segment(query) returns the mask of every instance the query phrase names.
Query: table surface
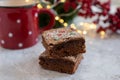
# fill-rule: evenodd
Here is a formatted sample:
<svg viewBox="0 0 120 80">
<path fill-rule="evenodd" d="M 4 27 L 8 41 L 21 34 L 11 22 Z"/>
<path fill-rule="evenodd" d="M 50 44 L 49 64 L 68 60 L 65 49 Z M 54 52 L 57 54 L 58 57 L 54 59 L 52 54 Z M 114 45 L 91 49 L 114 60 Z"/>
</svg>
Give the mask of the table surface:
<svg viewBox="0 0 120 80">
<path fill-rule="evenodd" d="M 107 39 L 102 40 L 104 39 L 86 37 L 87 52 L 84 55 L 84 60 L 82 61 L 75 74 L 71 75 L 65 74 L 47 70 L 45 70 L 39 66 L 38 61 L 39 63 L 38 59 L 39 55 L 44 51 L 44 49 L 41 43 L 41 39 L 40 37 L 40 41 L 34 46 L 30 48 L 22 50 L 9 50 L 1 48 L 0 49 L 0 80 L 89 80 L 120 80 L 120 37 L 119 35 L 115 35 Z"/>
<path fill-rule="evenodd" d="M 21 50 L 8 50 L 0 47 L 0 80 L 120 80 L 120 36 L 118 35 L 114 35 L 104 40 L 97 37 L 95 38 L 86 37 L 86 41 L 87 51 L 85 55 L 84 53 L 84 58 L 80 65 L 79 66 L 75 74 L 71 75 L 66 74 L 62 73 L 55 72 L 53 71 L 45 70 L 39 66 L 38 62 L 39 62 L 38 58 L 40 54 L 44 51 L 44 48 L 41 43 L 41 38 L 39 38 L 39 42 L 34 46 L 30 48 Z M 113 0 L 113 4 L 117 4 L 116 0 L 114 0 Z M 118 2 L 119 4 L 120 2 L 120 1 L 117 0 Z"/>
</svg>

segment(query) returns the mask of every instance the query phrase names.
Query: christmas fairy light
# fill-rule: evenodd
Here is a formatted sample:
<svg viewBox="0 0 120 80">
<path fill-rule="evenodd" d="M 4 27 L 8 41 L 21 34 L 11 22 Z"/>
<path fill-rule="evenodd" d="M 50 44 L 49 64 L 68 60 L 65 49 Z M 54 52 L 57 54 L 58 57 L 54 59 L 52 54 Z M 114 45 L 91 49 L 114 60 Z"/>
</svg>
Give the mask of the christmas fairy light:
<svg viewBox="0 0 120 80">
<path fill-rule="evenodd" d="M 80 24 L 82 27 L 84 23 L 82 22 L 80 22 Z"/>
<path fill-rule="evenodd" d="M 88 23 L 84 23 L 85 28 L 86 27 L 89 27 L 90 24 Z"/>
<path fill-rule="evenodd" d="M 87 33 L 87 31 L 84 30 L 83 33 L 85 36 Z"/>
<path fill-rule="evenodd" d="M 74 25 L 73 23 L 69 26 L 74 27 L 75 27 L 75 23 Z"/>
<path fill-rule="evenodd" d="M 104 39 L 106 34 L 105 31 L 102 31 L 98 34 L 100 34 L 101 39 Z"/>
<path fill-rule="evenodd" d="M 62 19 L 58 16 L 57 17 L 56 15 L 55 20 L 61 22 L 59 23 L 64 23 L 64 20 Z"/>
<path fill-rule="evenodd" d="M 29 2 L 29 0 L 25 0 L 25 2 Z"/>
<path fill-rule="evenodd" d="M 60 24 L 61 23 L 64 23 L 64 20 L 63 19 L 59 19 Z"/>
<path fill-rule="evenodd" d="M 49 9 L 52 7 L 49 5 L 47 5 L 46 8 Z"/>
<path fill-rule="evenodd" d="M 64 24 L 63 22 L 64 27 L 67 27 L 68 25 L 69 24 L 65 22 Z"/>
<path fill-rule="evenodd" d="M 71 24 L 70 26 L 71 28 L 76 30 L 77 29 L 75 25 L 76 24 Z"/>
<path fill-rule="evenodd" d="M 105 31 L 101 31 L 100 34 L 100 35 L 104 36 L 105 35 Z"/>
<path fill-rule="evenodd" d="M 60 0 L 60 2 L 64 3 L 66 0 Z"/>
<path fill-rule="evenodd" d="M 92 25 L 91 23 L 89 27 L 92 29 L 96 29 L 98 27 L 96 25 L 92 23 Z"/>
<path fill-rule="evenodd" d="M 77 30 L 78 33 L 82 34 L 82 31 L 81 30 Z"/>
<path fill-rule="evenodd" d="M 55 20 L 61 22 L 59 23 L 64 23 L 64 20 L 62 19 L 58 16 L 57 17 L 56 15 Z"/>
<path fill-rule="evenodd" d="M 41 4 L 37 4 L 37 6 L 39 9 L 43 8 Z"/>
<path fill-rule="evenodd" d="M 56 15 L 55 20 L 59 20 L 60 18 L 61 17 L 57 16 Z"/>
</svg>

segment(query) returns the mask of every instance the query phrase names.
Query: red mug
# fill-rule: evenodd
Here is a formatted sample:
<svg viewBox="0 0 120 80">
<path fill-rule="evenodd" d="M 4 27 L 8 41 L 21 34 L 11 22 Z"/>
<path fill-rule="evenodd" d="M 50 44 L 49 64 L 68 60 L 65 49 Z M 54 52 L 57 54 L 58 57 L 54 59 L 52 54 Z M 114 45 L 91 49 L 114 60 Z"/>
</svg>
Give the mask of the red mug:
<svg viewBox="0 0 120 80">
<path fill-rule="evenodd" d="M 54 17 L 53 13 L 46 9 L 39 9 L 35 6 L 38 4 L 35 4 L 31 3 L 33 4 L 20 5 L 22 4 L 18 5 L 14 5 L 12 4 L 9 6 L 10 5 L 4 6 L 5 5 L 1 6 L 0 4 L 0 45 L 5 48 L 10 49 L 21 49 L 25 48 L 30 47 L 37 43 L 38 39 L 38 36 L 39 32 L 52 28 L 54 24 Z M 48 14 L 50 18 L 50 20 L 48 24 L 49 25 L 44 26 L 44 28 L 38 28 L 38 24 L 39 25 L 41 24 L 39 18 L 37 17 L 41 14 Z M 18 0 L 14 0 L 16 1 Z M 11 6 L 12 5 L 14 6 Z"/>
</svg>

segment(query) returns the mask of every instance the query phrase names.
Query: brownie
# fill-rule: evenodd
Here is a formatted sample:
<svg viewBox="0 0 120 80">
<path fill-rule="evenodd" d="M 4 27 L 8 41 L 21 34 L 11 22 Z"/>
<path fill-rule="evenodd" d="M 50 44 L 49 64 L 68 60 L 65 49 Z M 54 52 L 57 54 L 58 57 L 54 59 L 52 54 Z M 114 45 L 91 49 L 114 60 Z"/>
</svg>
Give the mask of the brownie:
<svg viewBox="0 0 120 80">
<path fill-rule="evenodd" d="M 83 58 L 82 54 L 79 54 L 75 56 L 61 57 L 54 57 L 50 55 L 48 51 L 46 51 L 42 53 L 39 58 L 40 62 L 38 63 L 45 69 L 56 71 L 63 73 L 73 74 L 76 70 L 80 62 Z"/>
<path fill-rule="evenodd" d="M 77 32 L 77 31 L 70 28 L 59 28 L 57 29 L 53 29 L 46 31 L 45 30 L 42 34 L 42 42 L 44 46 L 50 53 L 51 54 L 49 55 L 62 57 L 67 56 L 73 56 L 81 53 L 85 53 L 86 51 L 85 40 L 83 35 Z"/>
</svg>

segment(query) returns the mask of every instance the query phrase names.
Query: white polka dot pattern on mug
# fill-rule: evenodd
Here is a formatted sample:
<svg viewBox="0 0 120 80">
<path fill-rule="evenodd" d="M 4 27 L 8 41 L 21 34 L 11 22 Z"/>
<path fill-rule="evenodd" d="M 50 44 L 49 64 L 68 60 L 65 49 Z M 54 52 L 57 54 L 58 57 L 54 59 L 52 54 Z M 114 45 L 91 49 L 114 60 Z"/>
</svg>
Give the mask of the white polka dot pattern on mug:
<svg viewBox="0 0 120 80">
<path fill-rule="evenodd" d="M 32 35 L 32 31 L 29 31 L 28 34 L 31 35 Z"/>
<path fill-rule="evenodd" d="M 38 13 L 35 13 L 35 17 L 38 17 Z"/>
<path fill-rule="evenodd" d="M 1 40 L 1 44 L 5 44 L 5 41 L 3 40 Z"/>
<path fill-rule="evenodd" d="M 9 32 L 11 33 L 8 33 L 8 37 L 11 38 L 13 37 L 13 33 Z"/>
<path fill-rule="evenodd" d="M 20 43 L 18 45 L 19 48 L 23 47 L 23 45 L 24 44 Z"/>
<path fill-rule="evenodd" d="M 16 22 L 18 23 L 21 23 L 21 20 L 19 19 L 18 18 Z"/>
</svg>

